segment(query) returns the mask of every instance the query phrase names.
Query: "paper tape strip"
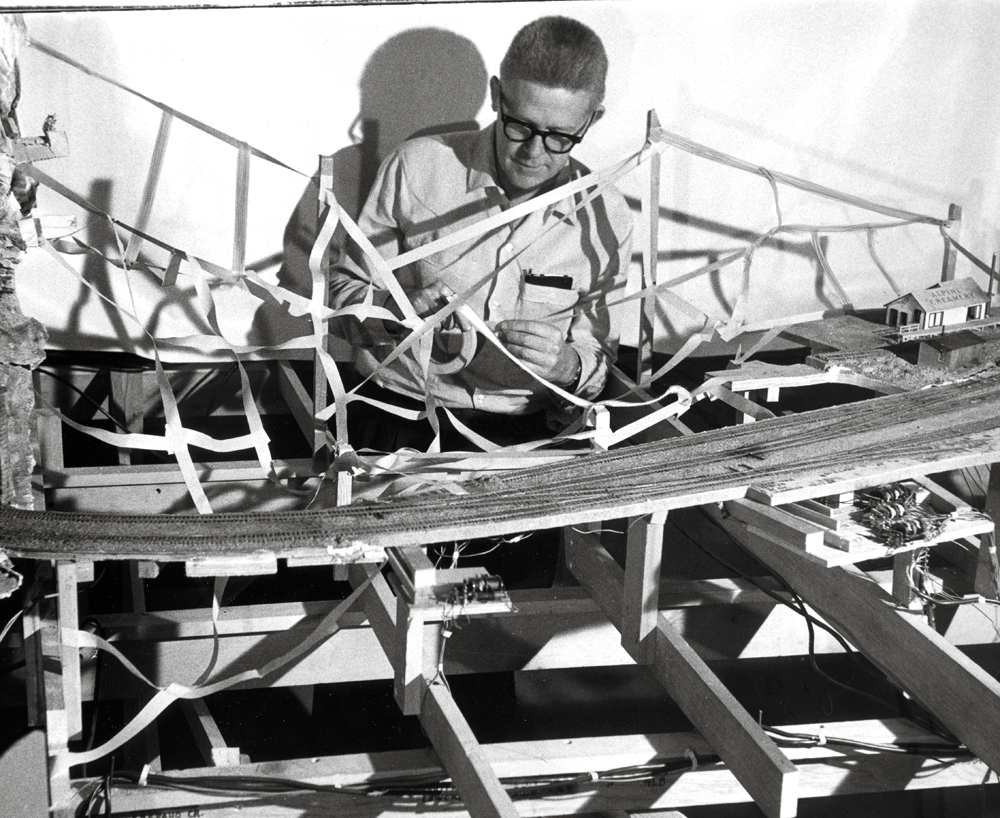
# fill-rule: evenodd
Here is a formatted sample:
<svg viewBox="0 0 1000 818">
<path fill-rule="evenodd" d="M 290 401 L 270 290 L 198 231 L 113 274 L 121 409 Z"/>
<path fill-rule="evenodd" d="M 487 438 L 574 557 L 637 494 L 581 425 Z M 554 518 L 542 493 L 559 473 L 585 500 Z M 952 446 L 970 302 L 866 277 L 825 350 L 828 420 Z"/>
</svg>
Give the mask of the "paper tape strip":
<svg viewBox="0 0 1000 818">
<path fill-rule="evenodd" d="M 883 205 L 793 176 L 776 171 L 768 171 L 766 178 L 830 199 L 895 218 L 937 225 L 945 225 L 948 221 Z M 651 138 L 662 144 L 668 145 L 698 156 L 761 176 L 761 167 L 708 147 L 660 128 L 651 132 Z"/>
<path fill-rule="evenodd" d="M 147 229 L 168 143 L 173 117 L 172 113 L 163 111 L 152 156 L 139 211 L 135 221 L 138 229 L 143 231 Z M 138 257 L 143 241 L 136 233 L 130 236 L 126 251 L 125 260 L 126 265 L 133 265 Z"/>
<path fill-rule="evenodd" d="M 170 704 L 180 698 L 192 699 L 205 697 L 245 682 L 264 678 L 301 657 L 339 630 L 339 619 L 350 609 L 380 572 L 376 571 L 357 587 L 350 595 L 331 610 L 305 638 L 290 650 L 268 662 L 260 668 L 242 672 L 210 684 L 190 686 L 174 683 L 159 689 L 154 697 L 127 726 L 103 745 L 86 752 L 60 752 L 54 760 L 56 767 L 67 771 L 70 766 L 90 763 L 112 752 L 147 727 Z M 108 652 L 121 662 L 136 676 L 151 686 L 156 687 L 142 674 L 110 643 L 88 632 L 78 631 L 79 641 L 82 647 L 96 647 Z"/>
</svg>

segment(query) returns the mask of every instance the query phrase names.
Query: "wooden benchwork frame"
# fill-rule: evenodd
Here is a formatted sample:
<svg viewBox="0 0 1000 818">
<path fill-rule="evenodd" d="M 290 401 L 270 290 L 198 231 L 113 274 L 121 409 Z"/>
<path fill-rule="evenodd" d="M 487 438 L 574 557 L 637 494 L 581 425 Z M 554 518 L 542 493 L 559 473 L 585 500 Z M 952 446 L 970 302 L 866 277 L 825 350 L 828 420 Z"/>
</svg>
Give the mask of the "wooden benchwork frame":
<svg viewBox="0 0 1000 818">
<path fill-rule="evenodd" d="M 651 664 L 655 655 L 655 643 L 649 637 L 657 627 L 663 544 L 663 534 L 666 512 L 662 512 L 630 519 L 628 524 L 626 565 L 623 584 L 622 613 L 620 624 L 623 645 L 641 664 Z"/>
<path fill-rule="evenodd" d="M 892 597 L 860 570 L 851 567 L 825 568 L 786 548 L 776 547 L 771 539 L 732 518 L 719 520 L 744 548 L 766 567 L 782 578 L 861 652 L 932 714 L 992 769 L 1000 767 L 1000 683 L 925 623 L 922 618 L 896 610 Z"/>
<path fill-rule="evenodd" d="M 623 637 L 623 645 L 640 664 L 652 655 L 654 676 L 728 766 L 769 818 L 791 818 L 797 810 L 799 772 L 725 687 L 664 616 L 657 613 L 655 627 L 639 644 Z M 566 529 L 567 564 L 576 578 L 589 592 L 611 622 L 621 625 L 625 608 L 626 574 L 601 544 L 595 533 Z"/>
<path fill-rule="evenodd" d="M 946 763 L 930 758 L 919 761 L 915 756 L 845 751 L 830 745 L 788 749 L 788 756 L 801 764 L 801 790 L 803 799 L 866 793 L 913 792 L 961 787 L 967 795 L 958 803 L 983 803 L 982 783 L 991 771 L 979 760 Z M 546 770 L 555 774 L 616 769 L 633 765 L 685 760 L 687 754 L 708 755 L 713 749 L 696 733 L 657 734 L 575 738 L 571 745 L 560 739 L 488 744 L 480 747 L 484 760 L 503 778 L 536 774 L 540 757 L 546 759 Z M 751 799 L 730 770 L 720 765 L 698 765 L 648 781 L 607 788 L 602 783 L 550 798 L 539 796 L 516 799 L 522 813 L 537 816 L 589 815 L 683 809 L 700 805 L 745 803 Z M 300 818 L 304 814 L 334 814 L 347 818 L 403 818 L 414 815 L 414 801 L 383 797 L 319 795 L 305 803 L 296 796 L 224 793 L 196 793 L 150 786 L 143 788 L 112 788 L 112 803 L 128 815 L 194 811 L 222 818 Z M 209 767 L 169 773 L 178 779 L 239 775 L 289 779 L 323 785 L 348 785 L 440 774 L 443 766 L 430 748 L 240 765 L 237 769 Z M 905 720 L 870 720 L 820 724 L 782 725 L 787 730 L 814 735 L 818 732 L 868 741 L 935 743 L 939 738 Z M 448 798 L 420 800 L 418 810 L 421 818 L 465 818 L 468 814 Z M 80 779 L 72 785 L 80 796 L 98 783 L 97 779 Z"/>
<path fill-rule="evenodd" d="M 73 815 L 70 770 L 56 761 L 58 756 L 67 751 L 69 741 L 78 736 L 82 728 L 82 702 L 79 654 L 74 646 L 72 654 L 61 633 L 62 627 L 76 628 L 76 603 L 76 565 L 59 562 L 54 578 L 49 563 L 38 562 L 32 581 L 25 591 L 26 603 L 23 619 L 28 713 L 29 726 L 44 727 L 48 762 L 47 789 L 52 818 L 69 818 Z M 57 588 L 54 599 L 48 596 L 54 584 Z"/>
<path fill-rule="evenodd" d="M 478 818 L 517 818 L 518 814 L 509 796 L 483 754 L 479 744 L 443 680 L 437 681 L 436 656 L 432 659 L 425 645 L 425 612 L 407 602 L 402 593 L 393 601 L 388 582 L 380 575 L 375 577 L 360 599 L 361 603 L 394 671 L 394 691 L 397 703 L 404 714 L 418 716 L 442 763 L 454 782 L 470 812 Z M 348 569 L 349 580 L 355 588 L 380 570 L 373 565 L 355 564 Z M 442 639 L 440 622 L 433 626 L 436 640 Z"/>
</svg>

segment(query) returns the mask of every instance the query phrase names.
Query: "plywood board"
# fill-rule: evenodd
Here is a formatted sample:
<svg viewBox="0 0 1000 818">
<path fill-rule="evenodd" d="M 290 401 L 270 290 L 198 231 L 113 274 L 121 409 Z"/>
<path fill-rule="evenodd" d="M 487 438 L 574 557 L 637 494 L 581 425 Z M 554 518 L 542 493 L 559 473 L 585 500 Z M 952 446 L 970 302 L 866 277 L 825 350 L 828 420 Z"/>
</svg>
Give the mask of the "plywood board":
<svg viewBox="0 0 1000 818">
<path fill-rule="evenodd" d="M 0 509 L 0 548 L 14 556 L 58 558 L 70 554 L 91 558 L 184 560 L 208 553 L 238 554 L 266 550 L 284 558 L 305 550 L 325 549 L 349 559 L 362 559 L 363 546 L 409 545 L 501 534 L 630 516 L 747 496 L 774 505 L 832 494 L 895 479 L 1000 460 L 1000 373 L 960 383 L 616 450 L 467 484 L 468 496 L 434 494 L 400 500 L 318 510 L 241 514 L 152 516 L 60 513 Z"/>
</svg>

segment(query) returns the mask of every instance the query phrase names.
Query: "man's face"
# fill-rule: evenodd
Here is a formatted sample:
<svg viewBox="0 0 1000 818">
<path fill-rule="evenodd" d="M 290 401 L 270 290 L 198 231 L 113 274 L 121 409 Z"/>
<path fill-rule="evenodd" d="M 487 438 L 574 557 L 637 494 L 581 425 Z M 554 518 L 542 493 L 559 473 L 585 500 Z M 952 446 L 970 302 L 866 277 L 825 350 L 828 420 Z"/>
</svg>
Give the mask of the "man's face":
<svg viewBox="0 0 1000 818">
<path fill-rule="evenodd" d="M 567 134 L 579 134 L 603 113 L 603 108 L 595 103 L 593 97 L 589 92 L 550 87 L 529 80 L 513 79 L 502 85 L 502 107 L 505 115 L 529 124 L 541 131 L 557 131 Z M 558 154 L 546 150 L 541 137 L 535 135 L 525 142 L 514 142 L 506 136 L 499 115 L 501 103 L 501 84 L 495 76 L 490 83 L 493 108 L 498 114 L 495 132 L 497 162 L 501 185 L 510 198 L 530 195 L 559 173 L 569 163 L 569 153 Z"/>
</svg>

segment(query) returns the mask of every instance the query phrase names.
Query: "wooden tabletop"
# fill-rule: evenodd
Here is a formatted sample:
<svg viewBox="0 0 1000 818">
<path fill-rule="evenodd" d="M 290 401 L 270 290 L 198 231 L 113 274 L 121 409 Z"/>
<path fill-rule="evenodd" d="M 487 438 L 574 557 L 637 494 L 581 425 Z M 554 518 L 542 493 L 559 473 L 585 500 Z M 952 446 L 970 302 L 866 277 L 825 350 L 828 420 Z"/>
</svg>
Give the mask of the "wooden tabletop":
<svg viewBox="0 0 1000 818">
<path fill-rule="evenodd" d="M 1000 372 L 964 382 L 890 396 L 569 459 L 564 462 L 464 484 L 469 495 L 429 494 L 411 498 L 321 510 L 197 515 L 132 515 L 0 510 L 0 549 L 13 557 L 181 561 L 206 556 L 272 554 L 278 557 L 325 553 L 347 560 L 363 558 L 361 546 L 411 545 L 510 533 L 635 515 L 744 497 L 774 504 L 827 495 L 914 476 L 1000 460 Z"/>
</svg>

